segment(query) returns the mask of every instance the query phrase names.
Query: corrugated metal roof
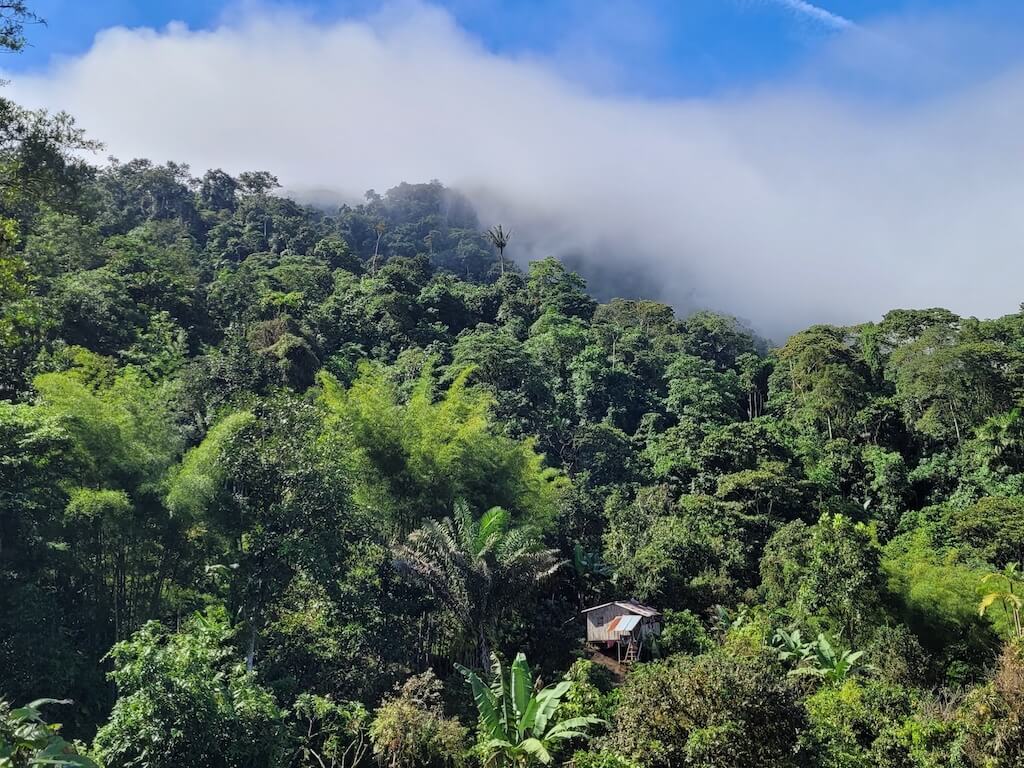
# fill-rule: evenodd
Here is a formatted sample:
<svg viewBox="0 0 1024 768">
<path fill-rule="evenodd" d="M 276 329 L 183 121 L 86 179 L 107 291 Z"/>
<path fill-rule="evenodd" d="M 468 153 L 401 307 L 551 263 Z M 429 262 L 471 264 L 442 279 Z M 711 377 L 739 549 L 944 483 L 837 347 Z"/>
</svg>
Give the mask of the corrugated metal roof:
<svg viewBox="0 0 1024 768">
<path fill-rule="evenodd" d="M 580 613 L 587 613 L 607 606 L 612 604 L 612 602 L 608 602 L 600 604 L 594 606 L 583 609 Z"/>
<path fill-rule="evenodd" d="M 633 613 L 646 617 L 659 616 L 660 612 L 655 609 L 632 600 L 626 601 L 612 601 L 586 608 L 580 612 L 584 614 L 611 605 L 615 605 Z"/>
<path fill-rule="evenodd" d="M 620 633 L 625 633 L 630 631 L 635 628 L 640 621 L 642 617 L 638 615 L 624 615 L 615 618 L 611 623 L 610 630 Z"/>
<path fill-rule="evenodd" d="M 615 604 L 641 616 L 650 617 L 660 615 L 660 612 L 653 608 L 646 606 L 634 601 L 617 601 Z"/>
</svg>

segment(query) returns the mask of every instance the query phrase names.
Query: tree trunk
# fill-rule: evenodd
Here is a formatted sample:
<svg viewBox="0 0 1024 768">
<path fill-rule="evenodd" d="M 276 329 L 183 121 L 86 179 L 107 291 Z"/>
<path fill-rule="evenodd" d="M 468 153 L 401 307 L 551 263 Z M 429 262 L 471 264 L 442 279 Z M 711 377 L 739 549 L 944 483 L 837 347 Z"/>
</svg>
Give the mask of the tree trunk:
<svg viewBox="0 0 1024 768">
<path fill-rule="evenodd" d="M 478 651 L 481 661 L 481 667 L 486 673 L 490 668 L 491 658 L 491 651 L 490 646 L 485 629 L 480 627 L 478 637 Z"/>
<path fill-rule="evenodd" d="M 254 669 L 257 633 L 256 628 L 255 621 L 254 619 L 250 621 L 250 635 L 248 647 L 246 655 L 246 670 L 251 673 Z"/>
</svg>

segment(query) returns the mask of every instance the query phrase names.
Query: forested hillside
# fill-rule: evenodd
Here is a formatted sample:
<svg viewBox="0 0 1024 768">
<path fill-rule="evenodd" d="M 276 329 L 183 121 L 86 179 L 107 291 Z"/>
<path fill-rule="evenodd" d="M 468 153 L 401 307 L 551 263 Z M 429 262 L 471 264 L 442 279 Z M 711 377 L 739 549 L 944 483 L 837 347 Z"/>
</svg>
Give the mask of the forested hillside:
<svg viewBox="0 0 1024 768">
<path fill-rule="evenodd" d="M 67 117 L 28 112 L 5 100 L 0 108 L 0 699 L 0 765 L 97 764 L 108 766 L 424 766 L 568 762 L 580 768 L 700 766 L 1018 766 L 1024 758 L 1024 653 L 1018 564 L 1024 555 L 1024 313 L 988 321 L 959 317 L 943 309 L 898 310 L 856 327 L 813 326 L 774 349 L 735 319 L 706 311 L 683 318 L 655 301 L 593 301 L 583 280 L 552 258 L 519 266 L 500 254 L 468 200 L 437 182 L 401 185 L 358 205 L 322 211 L 282 197 L 270 172 L 230 174 L 140 160 L 94 164 L 80 159 L 92 145 Z M 630 597 L 664 612 L 664 632 L 637 663 L 615 678 L 584 651 L 581 608 Z M 509 681 L 490 692 L 492 653 Z M 19 708 L 40 696 L 71 700 Z M 63 723 L 65 743 L 43 721 Z"/>
</svg>

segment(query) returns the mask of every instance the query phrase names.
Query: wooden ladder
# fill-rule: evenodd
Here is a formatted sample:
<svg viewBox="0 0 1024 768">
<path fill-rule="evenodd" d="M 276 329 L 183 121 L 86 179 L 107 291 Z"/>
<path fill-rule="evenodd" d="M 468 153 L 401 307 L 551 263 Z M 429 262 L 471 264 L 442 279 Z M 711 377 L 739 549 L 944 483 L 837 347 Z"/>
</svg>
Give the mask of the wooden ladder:
<svg viewBox="0 0 1024 768">
<path fill-rule="evenodd" d="M 637 644 L 632 640 L 628 643 L 625 656 L 623 662 L 628 663 L 637 661 L 639 656 L 639 649 Z"/>
</svg>

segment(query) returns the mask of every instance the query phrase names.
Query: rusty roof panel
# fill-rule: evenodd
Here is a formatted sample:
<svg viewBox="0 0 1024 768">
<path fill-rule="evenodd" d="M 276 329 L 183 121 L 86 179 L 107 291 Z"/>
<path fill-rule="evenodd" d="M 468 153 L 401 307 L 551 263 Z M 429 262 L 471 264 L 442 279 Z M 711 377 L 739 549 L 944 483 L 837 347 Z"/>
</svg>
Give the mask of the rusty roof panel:
<svg viewBox="0 0 1024 768">
<path fill-rule="evenodd" d="M 619 617 L 617 627 L 617 631 L 621 633 L 625 633 L 634 629 L 639 623 L 642 617 L 637 615 L 627 615 Z"/>
</svg>

